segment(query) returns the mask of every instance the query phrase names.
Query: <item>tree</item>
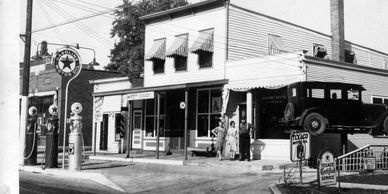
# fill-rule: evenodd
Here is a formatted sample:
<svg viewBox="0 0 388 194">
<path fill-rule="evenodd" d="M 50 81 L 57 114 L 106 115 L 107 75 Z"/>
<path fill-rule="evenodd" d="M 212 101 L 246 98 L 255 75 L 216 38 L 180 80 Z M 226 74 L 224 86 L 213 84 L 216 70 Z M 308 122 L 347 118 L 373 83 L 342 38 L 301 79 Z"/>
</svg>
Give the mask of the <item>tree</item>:
<svg viewBox="0 0 388 194">
<path fill-rule="evenodd" d="M 143 73 L 144 57 L 145 24 L 139 19 L 139 17 L 150 14 L 170 9 L 188 4 L 186 0 L 142 0 L 135 2 L 128 0 L 123 0 L 123 4 L 118 7 L 119 9 L 114 12 L 116 19 L 112 22 L 113 27 L 111 31 L 111 37 L 116 37 L 120 40 L 116 43 L 111 51 L 110 62 L 105 68 L 107 70 L 120 72 L 127 76 L 131 79 L 135 78 L 139 78 L 141 73 Z"/>
</svg>

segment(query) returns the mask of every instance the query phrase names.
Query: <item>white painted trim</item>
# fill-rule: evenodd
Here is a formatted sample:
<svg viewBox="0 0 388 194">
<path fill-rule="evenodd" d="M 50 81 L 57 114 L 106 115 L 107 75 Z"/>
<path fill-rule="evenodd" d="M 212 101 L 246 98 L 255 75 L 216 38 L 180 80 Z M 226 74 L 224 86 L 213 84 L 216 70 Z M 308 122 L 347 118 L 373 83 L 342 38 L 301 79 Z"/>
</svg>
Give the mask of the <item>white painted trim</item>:
<svg viewBox="0 0 388 194">
<path fill-rule="evenodd" d="M 36 96 L 40 97 L 45 96 L 55 95 L 56 91 L 55 90 L 53 91 L 38 92 L 34 93 L 29 93 L 29 97 L 33 97 Z"/>
</svg>

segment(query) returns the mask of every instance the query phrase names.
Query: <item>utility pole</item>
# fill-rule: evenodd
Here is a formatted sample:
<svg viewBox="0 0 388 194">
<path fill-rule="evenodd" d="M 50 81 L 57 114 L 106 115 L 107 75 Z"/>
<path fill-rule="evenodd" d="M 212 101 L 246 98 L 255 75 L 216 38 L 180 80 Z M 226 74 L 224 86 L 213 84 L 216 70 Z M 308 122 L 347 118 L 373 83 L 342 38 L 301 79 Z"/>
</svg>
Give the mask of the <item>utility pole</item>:
<svg viewBox="0 0 388 194">
<path fill-rule="evenodd" d="M 27 117 L 28 101 L 29 87 L 30 69 L 30 65 L 31 43 L 32 20 L 32 16 L 33 0 L 27 0 L 27 12 L 26 19 L 25 42 L 24 54 L 23 71 L 22 94 L 21 101 L 20 124 L 19 135 L 20 143 L 19 141 L 20 149 L 20 165 L 24 165 L 24 155 L 25 143 L 26 129 Z"/>
</svg>

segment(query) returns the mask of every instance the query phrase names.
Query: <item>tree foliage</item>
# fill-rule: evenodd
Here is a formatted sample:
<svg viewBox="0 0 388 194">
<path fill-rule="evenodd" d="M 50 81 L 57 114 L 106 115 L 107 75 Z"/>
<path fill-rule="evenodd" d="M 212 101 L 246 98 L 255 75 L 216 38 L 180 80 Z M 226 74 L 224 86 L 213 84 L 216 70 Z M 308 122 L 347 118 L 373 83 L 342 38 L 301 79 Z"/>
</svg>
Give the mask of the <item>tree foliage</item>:
<svg viewBox="0 0 388 194">
<path fill-rule="evenodd" d="M 111 36 L 116 38 L 119 40 L 111 51 L 110 62 L 105 68 L 106 70 L 113 71 L 117 71 L 123 73 L 131 79 L 134 78 L 139 78 L 141 73 L 143 73 L 144 57 L 145 24 L 139 19 L 139 17 L 150 14 L 170 9 L 188 4 L 186 0 L 141 0 L 136 2 L 129 0 L 123 0 L 123 4 L 118 7 L 119 9 L 113 13 L 116 19 L 112 22 L 113 27 L 111 31 Z"/>
</svg>

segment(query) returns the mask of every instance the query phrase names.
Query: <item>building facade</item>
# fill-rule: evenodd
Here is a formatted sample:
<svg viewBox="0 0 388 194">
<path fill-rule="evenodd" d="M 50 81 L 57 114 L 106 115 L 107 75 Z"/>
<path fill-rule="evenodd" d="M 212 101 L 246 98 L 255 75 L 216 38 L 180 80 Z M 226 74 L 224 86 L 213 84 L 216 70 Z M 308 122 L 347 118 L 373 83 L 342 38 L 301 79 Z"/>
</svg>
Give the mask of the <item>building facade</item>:
<svg viewBox="0 0 388 194">
<path fill-rule="evenodd" d="M 127 99 L 129 126 L 132 138 L 132 149 L 156 150 L 158 146 L 160 151 L 177 150 L 183 149 L 185 127 L 187 127 L 187 145 L 191 147 L 208 147 L 216 141 L 210 131 L 215 128 L 218 120 L 223 120 L 227 128 L 230 121 L 235 121 L 237 127 L 243 120 L 254 125 L 255 130 L 252 136 L 253 157 L 260 158 L 289 160 L 289 132 L 277 127 L 277 122 L 284 109 L 283 104 L 275 104 L 268 96 L 273 96 L 273 89 L 298 81 L 335 81 L 361 84 L 368 89 L 363 99 L 367 102 L 387 103 L 388 90 L 384 88 L 388 80 L 388 54 L 371 49 L 343 40 L 342 47 L 335 47 L 331 44 L 340 41 L 334 37 L 240 7 L 223 0 L 209 0 L 141 17 L 145 24 L 145 45 L 144 86 L 98 94 L 94 92 L 95 97 L 119 93 Z M 317 149 L 335 142 L 341 142 L 341 134 L 325 134 L 314 139 Z M 343 50 L 343 61 L 335 61 L 333 55 Z M 366 134 L 361 134 L 364 142 L 376 140 Z M 342 152 L 341 143 L 337 143 L 336 152 Z M 185 109 L 179 107 L 183 102 Z M 354 138 L 349 135 L 349 140 L 360 138 Z M 187 109 L 187 118 L 184 114 Z"/>
</svg>

